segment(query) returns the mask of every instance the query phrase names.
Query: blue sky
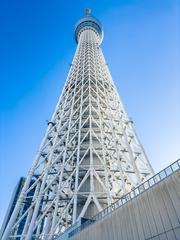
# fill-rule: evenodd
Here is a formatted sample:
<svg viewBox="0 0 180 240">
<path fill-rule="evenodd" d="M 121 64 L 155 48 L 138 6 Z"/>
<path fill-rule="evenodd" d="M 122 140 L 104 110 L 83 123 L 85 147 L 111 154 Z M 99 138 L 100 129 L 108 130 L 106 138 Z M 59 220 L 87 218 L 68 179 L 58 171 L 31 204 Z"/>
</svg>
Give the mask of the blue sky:
<svg viewBox="0 0 180 240">
<path fill-rule="evenodd" d="M 153 167 L 157 172 L 180 157 L 180 59 L 179 12 L 180 4 L 178 0 L 134 0 L 84 1 L 56 1 L 43 0 L 36 1 L 8 0 L 1 3 L 0 14 L 1 36 L 0 41 L 0 75 L 1 83 L 0 106 L 1 110 L 0 149 L 0 187 L 1 191 L 0 206 L 0 223 L 3 218 L 14 187 L 20 176 L 25 176 L 30 167 L 43 135 L 47 126 L 46 120 L 50 118 L 65 81 L 76 46 L 73 36 L 74 25 L 79 18 L 83 16 L 86 7 L 91 7 L 93 15 L 102 22 L 105 34 L 102 48 L 114 80 L 127 111 L 134 121 L 135 128 Z"/>
</svg>

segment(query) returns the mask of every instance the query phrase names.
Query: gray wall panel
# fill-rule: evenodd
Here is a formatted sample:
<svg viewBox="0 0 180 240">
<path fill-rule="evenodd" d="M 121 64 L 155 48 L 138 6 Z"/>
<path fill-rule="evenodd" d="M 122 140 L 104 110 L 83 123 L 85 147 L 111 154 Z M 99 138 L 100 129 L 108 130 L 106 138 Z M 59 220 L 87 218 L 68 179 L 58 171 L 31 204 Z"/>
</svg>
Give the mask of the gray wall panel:
<svg viewBox="0 0 180 240">
<path fill-rule="evenodd" d="M 180 240 L 180 171 L 173 174 L 146 191 L 137 197 L 133 199 L 106 216 L 102 219 L 94 223 L 72 237 L 71 240 L 132 240 Z"/>
</svg>

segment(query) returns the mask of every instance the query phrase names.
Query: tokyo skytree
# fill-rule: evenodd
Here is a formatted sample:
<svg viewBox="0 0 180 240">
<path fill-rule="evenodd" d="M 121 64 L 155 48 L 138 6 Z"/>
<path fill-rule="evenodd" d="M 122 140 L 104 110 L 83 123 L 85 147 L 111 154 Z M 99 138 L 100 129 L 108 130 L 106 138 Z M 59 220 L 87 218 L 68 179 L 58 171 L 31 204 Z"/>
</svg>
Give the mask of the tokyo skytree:
<svg viewBox="0 0 180 240">
<path fill-rule="evenodd" d="M 3 240 L 12 239 L 30 240 L 33 239 L 53 239 L 54 236 L 61 233 L 74 224 L 81 218 L 90 218 L 110 205 L 154 174 L 153 170 L 133 127 L 133 122 L 128 116 L 121 101 L 111 76 L 100 46 L 103 39 L 103 30 L 99 21 L 91 15 L 90 9 L 86 9 L 86 16 L 79 20 L 76 24 L 74 34 L 77 47 L 64 87 L 46 131 L 26 179 L 25 183 L 10 220 L 3 235 Z M 18 227 L 22 222 L 24 223 L 22 233 L 18 235 Z M 34 195 L 28 194 L 33 191 Z M 30 203 L 27 208 L 27 201 Z"/>
</svg>

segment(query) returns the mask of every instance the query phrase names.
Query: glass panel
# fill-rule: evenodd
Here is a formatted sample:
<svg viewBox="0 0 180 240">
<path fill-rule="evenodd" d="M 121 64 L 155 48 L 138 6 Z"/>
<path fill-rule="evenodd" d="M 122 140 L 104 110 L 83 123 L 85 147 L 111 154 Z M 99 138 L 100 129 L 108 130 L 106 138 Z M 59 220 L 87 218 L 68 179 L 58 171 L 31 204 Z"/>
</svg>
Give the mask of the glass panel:
<svg viewBox="0 0 180 240">
<path fill-rule="evenodd" d="M 170 165 L 169 167 L 165 169 L 166 174 L 169 175 L 174 171 L 172 169 Z"/>
<path fill-rule="evenodd" d="M 139 193 L 139 189 L 137 187 L 135 190 L 135 195 L 138 195 Z"/>
<path fill-rule="evenodd" d="M 126 201 L 125 198 L 123 198 L 122 201 L 123 205 Z"/>
<path fill-rule="evenodd" d="M 175 163 L 171 165 L 174 172 L 175 171 L 178 169 L 179 169 L 179 167 L 176 161 Z"/>
<path fill-rule="evenodd" d="M 115 204 L 112 204 L 111 206 L 111 210 L 112 212 L 115 208 Z"/>
<path fill-rule="evenodd" d="M 144 188 L 147 189 L 149 188 L 149 184 L 147 180 L 144 184 Z"/>
<path fill-rule="evenodd" d="M 140 185 L 139 187 L 139 191 L 140 193 L 144 191 L 144 185 Z"/>
<path fill-rule="evenodd" d="M 155 183 L 153 178 L 152 178 L 148 180 L 149 184 L 149 186 L 153 186 Z"/>
<path fill-rule="evenodd" d="M 129 199 L 130 201 L 130 195 L 128 193 L 125 197 L 127 202 Z"/>
<path fill-rule="evenodd" d="M 117 202 L 115 202 L 115 208 L 118 208 L 119 206 L 119 201 Z"/>
<path fill-rule="evenodd" d="M 158 174 L 154 176 L 154 180 L 156 183 L 160 181 L 161 179 L 159 174 Z"/>
<path fill-rule="evenodd" d="M 163 171 L 159 173 L 161 179 L 164 179 L 166 176 L 166 174 L 164 170 Z"/>
<path fill-rule="evenodd" d="M 133 198 L 135 197 L 135 194 L 133 190 L 130 194 L 132 199 Z"/>
<path fill-rule="evenodd" d="M 119 202 L 119 206 L 123 205 L 122 204 L 122 199 L 121 199 L 117 202 Z"/>
</svg>

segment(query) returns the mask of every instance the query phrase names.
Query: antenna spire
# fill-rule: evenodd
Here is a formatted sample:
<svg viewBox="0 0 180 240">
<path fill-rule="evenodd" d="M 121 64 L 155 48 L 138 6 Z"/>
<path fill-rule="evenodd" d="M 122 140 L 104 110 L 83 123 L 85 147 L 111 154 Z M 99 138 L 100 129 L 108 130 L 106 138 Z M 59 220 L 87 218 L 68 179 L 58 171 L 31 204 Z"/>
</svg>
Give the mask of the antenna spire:
<svg viewBox="0 0 180 240">
<path fill-rule="evenodd" d="M 85 13 L 86 11 L 86 16 L 90 16 L 91 12 L 91 9 L 90 8 L 86 8 Z"/>
</svg>

